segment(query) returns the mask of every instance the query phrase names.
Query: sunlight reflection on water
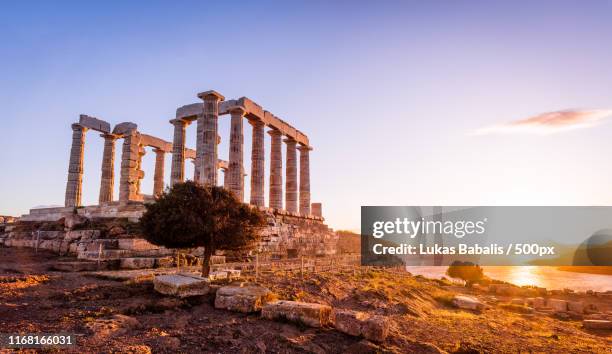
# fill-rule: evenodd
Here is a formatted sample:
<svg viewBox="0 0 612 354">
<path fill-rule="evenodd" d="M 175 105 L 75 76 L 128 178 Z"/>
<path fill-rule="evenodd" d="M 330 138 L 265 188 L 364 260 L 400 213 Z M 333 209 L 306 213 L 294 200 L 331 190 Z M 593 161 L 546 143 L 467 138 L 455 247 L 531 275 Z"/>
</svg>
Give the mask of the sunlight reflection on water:
<svg viewBox="0 0 612 354">
<path fill-rule="evenodd" d="M 560 271 L 554 267 L 536 266 L 485 266 L 483 268 L 486 275 L 494 279 L 505 281 L 521 286 L 526 285 L 532 285 L 549 289 L 560 289 L 569 288 L 578 291 L 594 290 L 595 291 L 603 291 L 612 290 L 612 276 L 608 275 L 591 274 Z M 407 270 L 416 275 L 422 275 L 429 278 L 434 278 L 447 277 L 445 274 L 447 267 L 443 266 L 408 266 Z"/>
</svg>

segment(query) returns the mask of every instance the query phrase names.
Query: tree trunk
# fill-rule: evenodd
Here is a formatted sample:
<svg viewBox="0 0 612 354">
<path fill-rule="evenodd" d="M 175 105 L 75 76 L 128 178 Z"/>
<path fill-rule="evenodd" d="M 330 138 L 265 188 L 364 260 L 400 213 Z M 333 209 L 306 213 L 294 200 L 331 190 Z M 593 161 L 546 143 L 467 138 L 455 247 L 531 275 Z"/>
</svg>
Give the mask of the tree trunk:
<svg viewBox="0 0 612 354">
<path fill-rule="evenodd" d="M 210 260 L 213 252 L 212 247 L 205 247 L 204 253 L 204 257 L 202 265 L 202 277 L 208 277 L 210 273 Z"/>
</svg>

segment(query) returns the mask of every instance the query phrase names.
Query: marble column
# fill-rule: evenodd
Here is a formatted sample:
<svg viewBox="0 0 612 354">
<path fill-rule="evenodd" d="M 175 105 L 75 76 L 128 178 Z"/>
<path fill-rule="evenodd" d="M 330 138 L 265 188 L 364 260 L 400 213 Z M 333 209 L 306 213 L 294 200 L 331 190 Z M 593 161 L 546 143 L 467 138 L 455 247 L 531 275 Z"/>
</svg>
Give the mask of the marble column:
<svg viewBox="0 0 612 354">
<path fill-rule="evenodd" d="M 187 121 L 180 119 L 175 119 L 170 121 L 174 126 L 174 128 L 172 158 L 171 173 L 171 185 L 178 183 L 184 182 L 185 158 L 185 134 L 188 123 Z"/>
<path fill-rule="evenodd" d="M 311 211 L 310 194 L 310 178 L 309 157 L 309 153 L 312 149 L 310 146 L 301 145 L 297 148 L 300 152 L 300 162 L 299 185 L 299 214 L 306 216 L 310 215 Z"/>
<path fill-rule="evenodd" d="M 229 148 L 229 164 L 228 168 L 229 176 L 229 190 L 234 193 L 237 198 L 240 202 L 244 202 L 244 193 L 243 148 L 243 118 L 246 113 L 243 109 L 237 108 L 230 111 L 231 117 L 230 139 Z"/>
<path fill-rule="evenodd" d="M 264 196 L 265 180 L 265 147 L 264 124 L 261 120 L 249 120 L 249 122 L 252 126 L 251 172 L 251 187 L 250 204 L 263 207 L 265 204 Z"/>
<path fill-rule="evenodd" d="M 114 177 L 115 143 L 118 136 L 111 134 L 100 134 L 104 139 L 104 147 L 101 171 L 101 181 L 99 199 L 99 204 L 113 202 L 114 182 Z"/>
<path fill-rule="evenodd" d="M 282 178 L 282 142 L 281 140 L 282 136 L 281 132 L 275 129 L 267 131 L 271 138 L 271 147 L 270 170 L 269 200 L 269 207 L 276 209 L 283 209 Z"/>
<path fill-rule="evenodd" d="M 287 179 L 285 182 L 285 209 L 291 213 L 297 213 L 298 190 L 297 169 L 297 155 L 295 147 L 296 145 L 296 141 L 290 138 L 284 140 L 287 145 L 287 151 L 286 158 L 287 162 L 285 174 Z"/>
<path fill-rule="evenodd" d="M 223 187 L 228 190 L 229 190 L 229 176 L 228 169 L 226 168 L 221 168 L 221 170 L 223 174 L 223 183 L 224 181 Z"/>
<path fill-rule="evenodd" d="M 197 163 L 198 161 L 197 157 L 191 160 L 192 164 L 193 162 L 194 168 L 194 172 L 193 181 L 196 182 L 199 180 L 199 171 Z"/>
<path fill-rule="evenodd" d="M 132 131 L 125 134 L 123 139 L 121 169 L 119 192 L 119 201 L 122 203 L 126 203 L 130 201 L 142 201 L 142 195 L 139 194 L 139 183 L 141 176 L 140 166 L 139 162 L 141 158 L 140 152 L 140 134 L 136 131 Z"/>
<path fill-rule="evenodd" d="M 73 131 L 67 181 L 65 197 L 65 207 L 77 207 L 81 205 L 82 189 L 83 165 L 84 148 L 85 140 L 85 134 L 88 129 L 76 123 L 71 126 Z"/>
<path fill-rule="evenodd" d="M 153 195 L 157 197 L 163 193 L 164 185 L 164 171 L 165 155 L 165 151 L 158 149 L 153 149 L 156 156 L 155 162 L 154 179 L 154 184 Z"/>
<path fill-rule="evenodd" d="M 206 91 L 197 95 L 204 101 L 203 106 L 203 115 L 197 119 L 198 129 L 198 133 L 196 145 L 196 155 L 201 160 L 196 164 L 199 170 L 199 183 L 213 185 L 217 185 L 217 169 L 218 153 L 217 149 L 218 123 L 218 110 L 219 102 L 224 100 L 224 97 L 215 91 Z"/>
</svg>

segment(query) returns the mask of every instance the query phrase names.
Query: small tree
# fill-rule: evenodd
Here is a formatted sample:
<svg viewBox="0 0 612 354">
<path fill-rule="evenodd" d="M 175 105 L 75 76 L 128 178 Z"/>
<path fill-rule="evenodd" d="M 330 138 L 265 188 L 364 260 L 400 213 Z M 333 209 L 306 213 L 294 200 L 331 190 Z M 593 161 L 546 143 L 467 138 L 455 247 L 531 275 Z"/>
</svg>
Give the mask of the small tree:
<svg viewBox="0 0 612 354">
<path fill-rule="evenodd" d="M 201 186 L 193 182 L 189 181 L 177 184 L 157 197 L 155 202 L 146 205 L 146 211 L 140 220 L 140 224 L 145 238 L 153 244 L 171 248 L 186 248 L 205 247 L 202 271 L 202 276 L 208 276 L 210 272 L 210 259 L 216 250 L 241 250 L 253 247 L 260 237 L 259 229 L 265 224 L 265 217 L 260 211 L 238 201 L 232 193 L 220 187 L 212 186 Z"/>
<path fill-rule="evenodd" d="M 457 278 L 466 281 L 466 284 L 470 284 L 478 282 L 484 279 L 483 269 L 479 266 L 473 263 L 469 262 L 454 261 L 448 268 L 446 272 L 447 275 L 453 278 Z"/>
</svg>

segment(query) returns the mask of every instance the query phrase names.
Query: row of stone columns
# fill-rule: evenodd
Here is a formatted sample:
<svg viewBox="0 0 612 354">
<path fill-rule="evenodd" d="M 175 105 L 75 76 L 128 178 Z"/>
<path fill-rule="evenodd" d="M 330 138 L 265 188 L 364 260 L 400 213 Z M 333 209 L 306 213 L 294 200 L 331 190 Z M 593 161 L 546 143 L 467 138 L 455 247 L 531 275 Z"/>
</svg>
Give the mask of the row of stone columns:
<svg viewBox="0 0 612 354">
<path fill-rule="evenodd" d="M 197 130 L 195 172 L 196 180 L 202 184 L 217 185 L 217 167 L 218 155 L 217 144 L 219 104 L 225 97 L 214 91 L 207 91 L 198 95 L 203 101 L 203 114 L 197 117 Z M 286 144 L 286 158 L 285 209 L 289 212 L 310 215 L 310 186 L 309 155 L 310 147 L 302 145 L 298 147 L 295 139 L 288 137 L 284 140 Z M 224 187 L 233 192 L 240 201 L 244 201 L 244 160 L 243 156 L 244 144 L 243 123 L 246 113 L 242 107 L 234 107 L 229 110 L 231 121 L 229 149 L 229 164 L 224 179 Z M 265 147 L 264 122 L 249 116 L 249 122 L 252 126 L 251 183 L 250 203 L 259 206 L 265 206 L 264 190 L 265 186 Z M 282 133 L 273 127 L 268 133 L 271 137 L 270 172 L 269 207 L 277 209 L 283 209 Z M 170 122 L 174 125 L 174 133 L 172 167 L 172 184 L 183 181 L 184 167 L 185 127 L 189 122 L 182 119 L 176 119 Z M 300 151 L 299 185 L 298 183 L 297 149 Z"/>
</svg>

